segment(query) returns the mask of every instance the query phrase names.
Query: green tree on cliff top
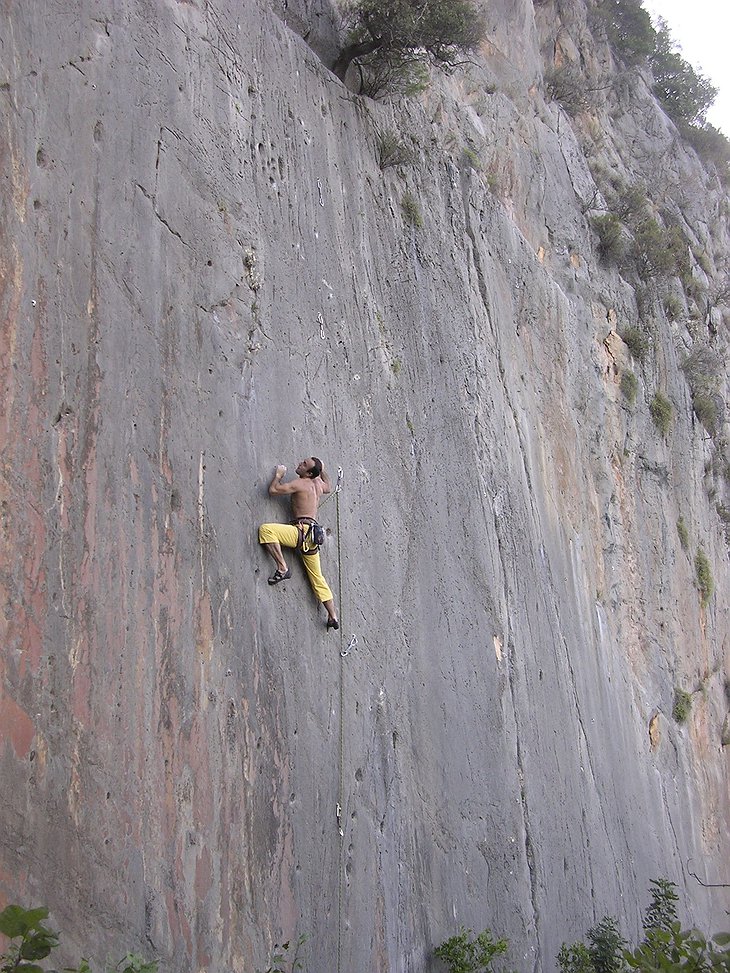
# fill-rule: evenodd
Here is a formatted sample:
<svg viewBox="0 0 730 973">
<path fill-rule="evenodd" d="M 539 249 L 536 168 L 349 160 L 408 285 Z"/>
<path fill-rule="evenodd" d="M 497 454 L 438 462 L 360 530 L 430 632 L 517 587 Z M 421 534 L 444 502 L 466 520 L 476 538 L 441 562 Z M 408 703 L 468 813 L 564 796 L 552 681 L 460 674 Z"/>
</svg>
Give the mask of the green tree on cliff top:
<svg viewBox="0 0 730 973">
<path fill-rule="evenodd" d="M 476 49 L 485 33 L 485 23 L 474 0 L 350 0 L 344 6 L 345 22 L 349 29 L 347 40 L 333 67 L 334 73 L 343 80 L 350 65 L 356 63 L 361 67 L 363 78 L 363 93 L 376 94 L 383 90 L 404 89 L 422 79 L 428 64 L 446 67 L 454 64 L 459 55 Z"/>
</svg>

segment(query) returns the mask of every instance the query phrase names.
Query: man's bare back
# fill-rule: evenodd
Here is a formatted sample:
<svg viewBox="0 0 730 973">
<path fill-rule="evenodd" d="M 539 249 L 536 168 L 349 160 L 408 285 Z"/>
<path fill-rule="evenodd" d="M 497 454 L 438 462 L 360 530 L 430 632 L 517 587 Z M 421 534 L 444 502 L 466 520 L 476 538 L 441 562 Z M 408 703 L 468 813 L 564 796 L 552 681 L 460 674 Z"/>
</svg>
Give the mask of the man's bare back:
<svg viewBox="0 0 730 973">
<path fill-rule="evenodd" d="M 328 474 L 321 468 L 319 474 L 312 477 L 314 462 L 311 458 L 302 461 L 296 468 L 297 479 L 288 483 L 283 483 L 282 479 L 286 472 L 286 466 L 277 466 L 275 474 L 269 488 L 269 494 L 274 495 L 290 495 L 291 499 L 292 518 L 310 517 L 315 520 L 321 496 L 331 492 L 331 484 Z"/>
</svg>

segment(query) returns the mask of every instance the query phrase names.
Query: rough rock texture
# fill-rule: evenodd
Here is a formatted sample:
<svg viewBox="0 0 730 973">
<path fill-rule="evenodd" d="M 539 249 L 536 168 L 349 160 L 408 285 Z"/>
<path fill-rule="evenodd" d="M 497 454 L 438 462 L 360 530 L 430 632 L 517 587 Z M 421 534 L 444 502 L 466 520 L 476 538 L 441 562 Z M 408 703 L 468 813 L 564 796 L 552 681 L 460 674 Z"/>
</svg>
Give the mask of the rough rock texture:
<svg viewBox="0 0 730 973">
<path fill-rule="evenodd" d="M 3 673 L 0 703 L 0 900 L 49 905 L 68 958 L 117 956 L 130 947 L 158 957 L 163 971 L 254 971 L 281 937 L 307 933 L 306 968 L 313 971 L 437 971 L 432 948 L 463 925 L 509 936 L 513 969 L 552 970 L 560 946 L 609 911 L 637 936 L 649 879 L 664 875 L 680 884 L 684 918 L 713 932 L 726 921 L 727 891 L 697 884 L 729 880 L 728 758 L 721 741 L 728 710 L 728 552 L 715 507 L 726 489 L 714 440 L 694 418 L 681 362 L 698 341 L 724 354 L 728 317 L 709 299 L 728 254 L 727 199 L 653 101 L 642 73 L 573 120 L 547 93 L 542 74 L 568 60 L 615 73 L 607 48 L 591 38 L 583 5 L 502 0 L 489 6 L 490 33 L 477 63 L 438 83 L 419 101 L 368 102 L 347 91 L 320 60 L 334 50 L 335 23 L 325 3 L 246 0 L 31 4 L 8 0 L 0 10 L 2 212 L 0 226 Z M 617 334 L 640 319 L 634 288 L 599 257 L 589 207 L 601 207 L 598 171 L 647 184 L 704 255 L 694 303 L 676 280 L 663 283 L 682 305 L 673 322 L 651 304 L 651 354 L 641 367 Z M 298 564 L 293 581 L 271 590 L 256 525 L 288 513 L 266 493 L 273 466 L 314 453 L 345 473 L 342 494 L 321 510 L 331 534 L 323 564 L 336 591 L 341 547 L 343 640 L 326 631 Z M 413 165 L 380 169 L 377 133 L 396 131 L 416 152 Z M 663 388 L 677 414 L 666 439 L 654 428 L 647 405 Z M 712 567 L 716 594 L 702 606 L 693 564 L 700 543 Z M 695 693 L 686 725 L 671 719 L 675 686 Z M 620 392 L 621 375 L 632 368 L 639 382 L 633 408 Z M 407 191 L 423 217 L 419 228 L 403 216 Z M 686 552 L 675 527 L 680 515 L 689 532 Z"/>
</svg>

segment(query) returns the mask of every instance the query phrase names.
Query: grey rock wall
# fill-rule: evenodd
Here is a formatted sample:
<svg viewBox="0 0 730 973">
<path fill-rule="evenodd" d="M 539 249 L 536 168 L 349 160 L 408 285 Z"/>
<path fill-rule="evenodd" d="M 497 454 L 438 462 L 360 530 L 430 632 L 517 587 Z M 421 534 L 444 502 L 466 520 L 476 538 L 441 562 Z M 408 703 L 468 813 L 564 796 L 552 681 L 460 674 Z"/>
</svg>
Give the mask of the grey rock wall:
<svg viewBox="0 0 730 973">
<path fill-rule="evenodd" d="M 509 936 L 513 969 L 552 970 L 559 947 L 609 911 L 637 936 L 649 879 L 664 875 L 680 885 L 684 920 L 714 931 L 725 919 L 727 892 L 698 885 L 728 879 L 728 766 L 720 735 L 728 707 L 728 553 L 708 487 L 714 445 L 693 417 L 681 363 L 704 323 L 655 317 L 652 361 L 639 369 L 616 332 L 638 320 L 634 292 L 615 269 L 602 267 L 583 207 L 597 187 L 585 153 L 591 128 L 544 99 L 544 56 L 566 32 L 553 8 L 520 1 L 490 7 L 490 34 L 479 63 L 439 83 L 420 101 L 366 102 L 344 88 L 325 67 L 335 21 L 325 5 L 247 2 L 64 5 L 7 3 L 2 10 L 3 181 L 0 262 L 3 493 L 0 901 L 48 904 L 68 958 L 119 956 L 129 947 L 159 957 L 162 971 L 265 969 L 273 942 L 305 933 L 307 970 L 436 971 L 432 948 L 463 925 Z M 601 162 L 619 174 L 667 179 L 667 195 L 719 274 L 727 253 L 727 201 L 641 87 L 602 117 Z M 330 535 L 322 562 L 342 610 L 342 638 L 326 631 L 299 564 L 288 584 L 269 588 L 270 564 L 257 543 L 257 524 L 288 515 L 266 492 L 273 467 L 314 453 L 344 475 L 342 493 L 321 510 Z M 414 166 L 379 169 L 377 133 L 396 130 L 417 152 Z M 667 390 L 678 416 L 666 441 L 654 429 L 647 406 L 656 387 Z M 692 561 L 700 542 L 711 562 L 717 593 L 701 607 Z M 687 725 L 671 720 L 676 685 L 697 691 Z M 627 408 L 618 381 L 629 366 L 640 378 L 637 406 Z M 424 226 L 408 225 L 401 205 L 410 191 Z M 682 514 L 692 545 L 684 552 L 675 525 Z"/>
</svg>

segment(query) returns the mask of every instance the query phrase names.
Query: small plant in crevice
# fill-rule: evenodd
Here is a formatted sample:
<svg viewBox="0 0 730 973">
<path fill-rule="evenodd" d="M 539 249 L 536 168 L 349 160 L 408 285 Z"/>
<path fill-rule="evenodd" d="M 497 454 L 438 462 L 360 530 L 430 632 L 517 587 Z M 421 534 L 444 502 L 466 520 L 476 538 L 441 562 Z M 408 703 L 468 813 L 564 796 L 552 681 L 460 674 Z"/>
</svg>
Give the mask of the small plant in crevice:
<svg viewBox="0 0 730 973">
<path fill-rule="evenodd" d="M 424 224 L 422 213 L 417 201 L 411 192 L 407 191 L 402 198 L 401 205 L 402 210 L 405 221 L 410 225 L 420 229 Z"/>
<path fill-rule="evenodd" d="M 676 686 L 674 692 L 672 713 L 673 719 L 680 724 L 684 724 L 687 720 L 690 714 L 692 706 L 692 694 Z"/>
<path fill-rule="evenodd" d="M 619 263 L 623 258 L 626 251 L 626 241 L 621 222 L 614 212 L 594 217 L 591 221 L 591 225 L 599 239 L 599 253 L 602 259 L 609 263 Z"/>
<path fill-rule="evenodd" d="M 379 167 L 381 171 L 391 167 L 411 165 L 414 160 L 414 153 L 396 133 L 390 130 L 378 131 L 376 138 L 376 148 Z"/>
<path fill-rule="evenodd" d="M 638 380 L 633 371 L 627 371 L 622 373 L 620 383 L 621 392 L 629 407 L 633 407 L 636 401 L 638 390 Z"/>
<path fill-rule="evenodd" d="M 684 551 L 689 550 L 689 531 L 682 515 L 680 515 L 676 525 L 680 543 Z"/>
<path fill-rule="evenodd" d="M 695 557 L 695 570 L 697 585 L 700 592 L 702 606 L 705 607 L 709 602 L 714 591 L 714 582 L 710 562 L 701 546 L 699 547 Z"/>
<path fill-rule="evenodd" d="M 491 932 L 488 928 L 474 938 L 471 930 L 462 927 L 459 933 L 444 942 L 434 950 L 435 956 L 446 964 L 449 973 L 488 973 L 491 969 L 491 964 L 496 957 L 506 952 L 509 942 L 505 939 L 493 939 Z"/>
<path fill-rule="evenodd" d="M 626 345 L 633 358 L 642 364 L 646 359 L 649 348 L 649 341 L 647 335 L 641 328 L 632 325 L 626 327 L 620 332 L 620 336 Z"/>
<path fill-rule="evenodd" d="M 661 391 L 657 391 L 652 398 L 649 409 L 652 420 L 655 426 L 662 436 L 666 437 L 670 429 L 673 415 L 673 409 L 670 401 Z"/>
</svg>

